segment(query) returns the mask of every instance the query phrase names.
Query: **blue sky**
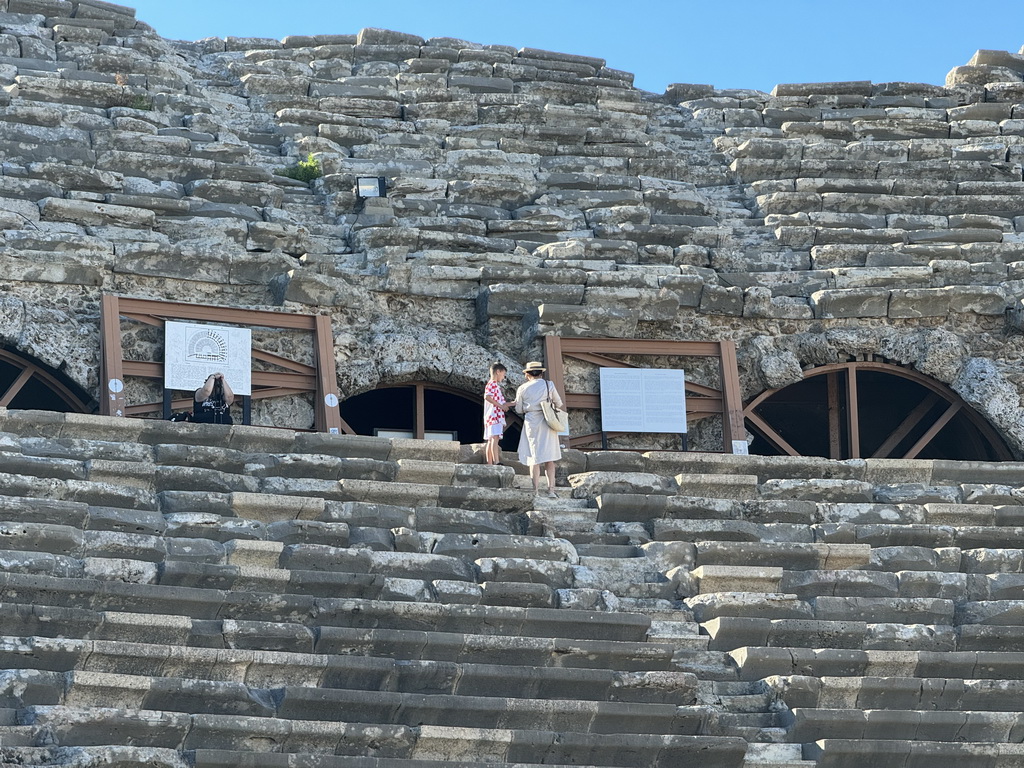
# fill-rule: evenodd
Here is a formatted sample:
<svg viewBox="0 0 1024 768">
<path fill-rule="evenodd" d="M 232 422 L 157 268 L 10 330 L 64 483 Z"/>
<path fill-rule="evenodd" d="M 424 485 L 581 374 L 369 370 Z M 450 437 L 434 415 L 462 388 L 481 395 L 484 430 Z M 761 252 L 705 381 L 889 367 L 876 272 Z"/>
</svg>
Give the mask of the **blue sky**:
<svg viewBox="0 0 1024 768">
<path fill-rule="evenodd" d="M 843 80 L 904 81 L 943 84 L 946 73 L 954 66 L 965 64 L 978 48 L 1019 51 L 1024 42 L 1024 0 L 990 0 L 974 4 L 941 0 L 869 0 L 731 0 L 727 2 L 652 0 L 516 0 L 509 2 L 458 0 L 285 0 L 137 0 L 124 2 L 137 8 L 137 17 L 153 26 L 166 38 L 192 40 L 213 36 L 254 36 L 280 38 L 290 34 L 349 34 L 365 27 L 382 27 L 429 37 L 455 37 L 477 42 L 539 48 L 602 57 L 612 67 L 636 73 L 636 86 L 659 93 L 672 82 L 708 83 L 720 88 L 771 89 L 776 83 Z"/>
</svg>

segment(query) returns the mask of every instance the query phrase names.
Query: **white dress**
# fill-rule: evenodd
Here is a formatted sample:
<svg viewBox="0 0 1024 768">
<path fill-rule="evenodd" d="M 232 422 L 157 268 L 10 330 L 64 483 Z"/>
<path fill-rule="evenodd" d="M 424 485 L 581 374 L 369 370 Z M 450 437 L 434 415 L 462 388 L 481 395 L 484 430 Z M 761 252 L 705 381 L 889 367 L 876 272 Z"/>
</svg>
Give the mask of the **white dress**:
<svg viewBox="0 0 1024 768">
<path fill-rule="evenodd" d="M 520 462 L 528 466 L 561 460 L 561 450 L 557 433 L 548 427 L 539 404 L 547 399 L 549 387 L 551 400 L 555 405 L 561 408 L 563 403 L 554 385 L 543 379 L 528 381 L 519 387 L 516 393 L 516 411 L 524 416 L 524 426 L 518 449 Z"/>
</svg>

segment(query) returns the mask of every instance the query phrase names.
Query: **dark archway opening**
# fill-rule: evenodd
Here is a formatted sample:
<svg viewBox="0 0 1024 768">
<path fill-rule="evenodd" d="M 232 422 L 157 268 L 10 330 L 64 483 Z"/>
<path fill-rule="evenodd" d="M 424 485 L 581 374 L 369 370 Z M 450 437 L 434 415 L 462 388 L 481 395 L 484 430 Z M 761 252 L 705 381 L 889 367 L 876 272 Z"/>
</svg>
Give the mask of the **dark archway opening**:
<svg viewBox="0 0 1024 768">
<path fill-rule="evenodd" d="M 906 458 L 999 461 L 1014 458 L 1002 438 L 984 419 L 949 388 L 914 371 L 880 362 L 854 362 L 808 370 L 803 381 L 758 396 L 745 409 L 748 427 L 755 436 L 749 450 L 755 454 L 820 456 L 837 459 L 856 458 Z"/>
<path fill-rule="evenodd" d="M 35 360 L 9 349 L 0 349 L 0 405 L 11 409 L 44 410 L 63 412 L 89 413 L 93 411 L 91 398 L 67 377 Z"/>
<path fill-rule="evenodd" d="M 421 425 L 425 439 L 455 440 L 461 443 L 479 443 L 483 441 L 483 403 L 481 397 L 474 397 L 460 391 L 429 384 L 414 383 L 379 388 L 347 399 L 340 406 L 342 418 L 356 434 L 413 437 L 417 432 L 417 424 Z M 511 415 L 501 445 L 504 450 L 516 450 L 521 427 Z"/>
</svg>

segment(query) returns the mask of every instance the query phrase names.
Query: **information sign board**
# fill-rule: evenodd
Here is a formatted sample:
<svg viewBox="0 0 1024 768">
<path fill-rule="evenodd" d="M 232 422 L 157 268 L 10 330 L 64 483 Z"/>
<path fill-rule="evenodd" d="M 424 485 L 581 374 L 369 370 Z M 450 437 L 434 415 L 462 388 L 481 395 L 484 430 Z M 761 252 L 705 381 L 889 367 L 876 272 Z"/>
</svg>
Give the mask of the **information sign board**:
<svg viewBox="0 0 1024 768">
<path fill-rule="evenodd" d="M 685 375 L 683 370 L 670 369 L 616 368 L 602 367 L 600 373 L 601 430 L 607 432 L 667 433 L 682 434 L 687 433 L 685 394 Z"/>
<path fill-rule="evenodd" d="M 251 395 L 251 330 L 247 328 L 195 324 L 167 321 L 165 325 L 165 343 L 164 388 L 174 390 L 195 390 L 202 386 L 209 374 L 217 372 L 223 373 L 232 391 L 238 395 Z"/>
</svg>

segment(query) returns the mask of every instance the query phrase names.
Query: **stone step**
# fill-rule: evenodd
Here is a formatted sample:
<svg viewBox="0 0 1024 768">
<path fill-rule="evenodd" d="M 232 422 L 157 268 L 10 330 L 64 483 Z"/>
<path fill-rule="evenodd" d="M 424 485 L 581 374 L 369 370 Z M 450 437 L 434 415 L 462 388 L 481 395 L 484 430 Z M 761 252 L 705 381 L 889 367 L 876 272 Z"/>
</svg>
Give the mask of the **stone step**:
<svg viewBox="0 0 1024 768">
<path fill-rule="evenodd" d="M 384 753 L 391 757 L 448 760 L 454 750 L 493 761 L 556 764 L 583 759 L 591 765 L 667 768 L 700 755 L 705 765 L 740 766 L 747 744 L 735 737 L 583 733 L 425 725 L 414 727 L 395 725 L 385 726 L 354 723 L 291 720 L 233 715 L 198 714 L 94 708 L 84 709 L 36 705 L 19 711 L 19 719 L 35 732 L 36 738 L 57 746 L 90 746 L 130 740 L 135 746 L 177 747 L 187 751 L 206 749 L 261 752 L 270 738 L 281 752 L 360 755 Z"/>
<path fill-rule="evenodd" d="M 111 680 L 92 682 L 80 675 L 94 672 L 117 676 L 175 677 L 245 684 L 254 689 L 279 688 L 288 685 L 368 691 L 545 699 L 569 699 L 690 706 L 695 704 L 696 677 L 690 672 L 617 672 L 605 669 L 538 667 L 514 664 L 479 664 L 423 659 L 419 660 L 272 651 L 232 649 L 228 660 L 222 649 L 101 640 L 52 639 L 35 637 L 0 637 L 0 664 L 20 664 L 4 673 L 12 708 L 32 703 L 55 703 L 46 700 L 67 690 L 74 677 L 85 686 L 114 684 Z M 40 699 L 43 689 L 53 689 Z"/>
<path fill-rule="evenodd" d="M 872 623 L 851 620 L 825 621 L 810 619 L 775 619 L 737 616 L 721 616 L 702 623 L 701 628 L 709 637 L 709 650 L 730 651 L 747 646 L 818 648 L 843 648 L 888 651 L 955 651 L 961 648 L 956 627 L 923 624 L 889 623 Z"/>
<path fill-rule="evenodd" d="M 890 651 L 847 649 L 775 648 L 747 646 L 727 653 L 737 664 L 740 680 L 760 680 L 773 675 L 808 675 L 814 677 L 869 677 L 878 675 L 926 678 L 936 677 L 993 680 L 1020 680 L 1024 674 L 1020 667 L 1024 655 L 1017 652 L 957 651 Z"/>
<path fill-rule="evenodd" d="M 901 710 L 897 709 L 844 709 L 822 708 L 812 709 L 799 707 L 789 711 L 787 727 L 791 741 L 808 743 L 830 738 L 885 739 L 919 741 L 960 742 L 963 732 L 969 732 L 971 743 L 1007 743 L 1015 741 L 1012 733 L 1018 729 L 1024 716 L 1019 712 Z"/>
<path fill-rule="evenodd" d="M 814 761 L 802 761 L 802 744 L 749 743 L 744 763 L 742 768 L 814 768 Z"/>
<path fill-rule="evenodd" d="M 696 566 L 709 565 L 729 565 L 771 567 L 780 567 L 790 570 L 839 570 L 866 566 L 870 562 L 871 548 L 868 544 L 835 544 L 819 543 L 700 541 L 695 543 L 695 562 Z"/>
<path fill-rule="evenodd" d="M 10 746 L 5 736 L 4 746 L 0 746 L 0 766 L 30 765 L 49 766 L 72 765 L 87 768 L 145 765 L 155 768 L 187 768 L 187 757 L 175 749 L 111 745 L 95 747 L 58 747 Z"/>
<path fill-rule="evenodd" d="M 195 619 L 179 615 L 144 614 L 6 603 L 0 603 L 0 614 L 7 629 L 25 637 L 77 637 L 87 641 L 113 641 L 152 644 L 171 643 L 182 648 L 222 648 L 307 654 L 336 655 L 353 654 L 386 658 L 463 663 L 496 664 L 514 663 L 534 667 L 563 666 L 567 668 L 607 669 L 618 671 L 674 671 L 677 663 L 684 666 L 701 658 L 701 645 L 691 649 L 677 642 L 665 643 L 642 641 L 569 640 L 547 637 L 518 636 L 514 649 L 503 636 L 415 629 L 377 629 L 331 626 L 310 627 L 278 617 L 273 621 L 242 619 Z M 720 666 L 731 663 L 723 653 L 712 655 Z"/>
<path fill-rule="evenodd" d="M 933 766 L 982 765 L 1004 768 L 1019 764 L 1024 756 L 1024 744 L 962 742 L 958 743 L 938 740 L 913 740 L 898 738 L 890 740 L 827 738 L 804 745 L 804 757 L 816 761 L 817 768 L 843 768 L 870 764 L 881 765 L 912 765 L 916 763 Z"/>
<path fill-rule="evenodd" d="M 484 627 L 495 633 L 541 637 L 643 641 L 650 626 L 650 618 L 636 614 L 591 612 L 562 609 L 522 609 L 513 607 L 445 605 L 408 602 L 320 598 L 303 595 L 282 595 L 275 598 L 272 594 L 235 592 L 229 590 L 98 581 L 91 579 L 68 579 L 3 572 L 0 576 L 0 594 L 9 602 L 71 608 L 83 605 L 99 604 L 106 610 L 191 616 L 197 619 L 209 619 L 224 616 L 241 619 L 290 621 L 302 618 L 326 626 L 401 629 L 425 629 L 437 624 L 447 631 L 472 632 Z"/>
<path fill-rule="evenodd" d="M 442 764 L 446 768 L 485 768 L 496 763 L 472 760 L 471 750 L 466 749 L 465 760 L 448 758 L 441 760 L 428 759 L 424 760 L 414 759 L 374 757 L 352 757 L 331 755 L 286 753 L 256 753 L 225 750 L 192 750 L 184 753 L 183 757 L 192 768 L 293 768 L 298 765 L 314 768 L 440 768 Z M 510 763 L 502 761 L 503 768 L 533 768 L 538 764 L 520 762 Z M 549 766 L 551 768 L 576 768 L 567 764 Z"/>
<path fill-rule="evenodd" d="M 488 683 L 467 681 L 465 689 L 449 693 L 439 692 L 431 680 L 445 673 L 443 669 L 427 670 L 418 683 L 410 681 L 412 690 L 384 690 L 373 685 L 367 674 L 371 669 L 351 666 L 306 672 L 281 658 L 279 666 L 270 664 L 245 673 L 247 681 L 178 677 L 173 673 L 150 678 L 144 675 L 77 670 L 65 673 L 16 670 L 3 674 L 9 688 L 0 694 L 0 703 L 8 707 L 22 709 L 37 706 L 96 708 L 116 700 L 120 709 L 273 717 L 289 720 L 318 720 L 407 725 L 456 725 L 466 727 L 536 728 L 598 733 L 622 733 L 718 735 L 711 708 L 689 704 L 570 699 L 536 696 L 534 692 L 519 691 L 515 698 L 507 696 L 517 685 L 507 669 Z M 216 660 L 194 659 L 195 667 L 182 669 L 177 675 L 216 667 Z M 333 687 L 352 676 L 363 677 L 369 688 Z M 488 686 L 500 686 L 502 695 L 480 695 Z M 293 684 L 283 679 L 290 671 L 295 676 Z M 327 687 L 314 687 L 320 681 Z"/>
<path fill-rule="evenodd" d="M 791 708 L 814 706 L 830 707 L 834 709 L 960 711 L 1016 712 L 1024 681 L 1016 680 L 892 677 L 865 677 L 861 678 L 827 677 L 817 678 L 791 677 L 774 679 L 771 684 L 777 696 Z"/>
</svg>

